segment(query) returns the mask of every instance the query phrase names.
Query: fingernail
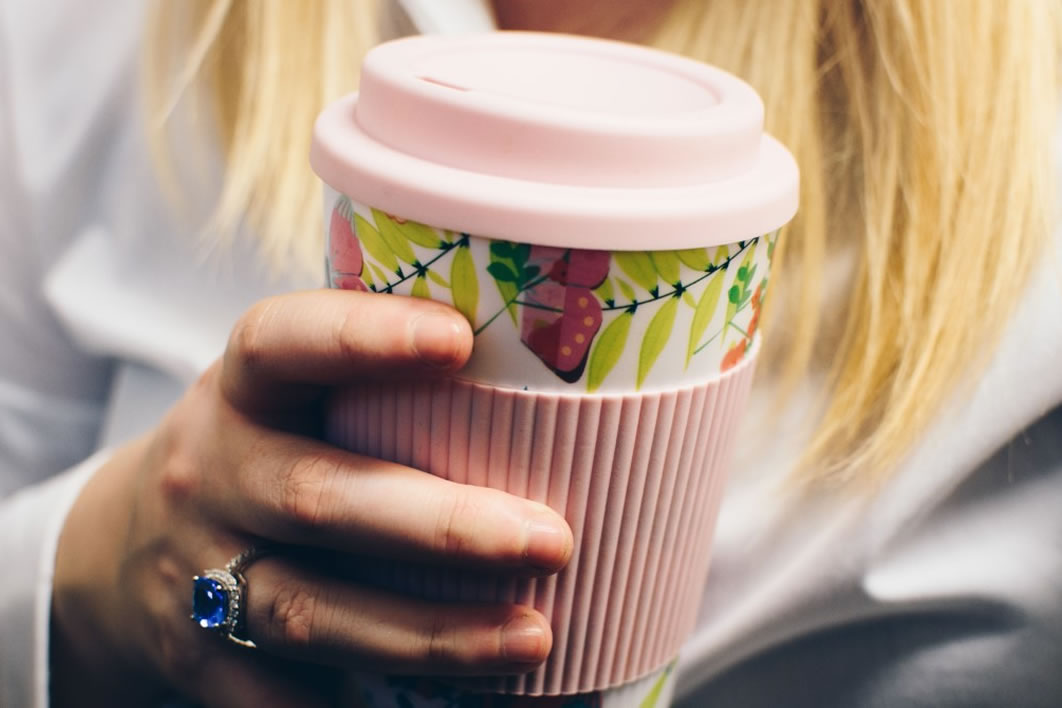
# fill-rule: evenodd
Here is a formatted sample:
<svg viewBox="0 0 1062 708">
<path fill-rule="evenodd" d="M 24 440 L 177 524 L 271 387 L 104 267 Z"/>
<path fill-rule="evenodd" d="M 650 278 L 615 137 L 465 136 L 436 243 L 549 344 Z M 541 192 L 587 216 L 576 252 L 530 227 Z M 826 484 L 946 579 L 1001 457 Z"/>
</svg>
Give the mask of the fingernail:
<svg viewBox="0 0 1062 708">
<path fill-rule="evenodd" d="M 567 528 L 556 521 L 552 514 L 548 514 L 550 518 L 534 518 L 526 521 L 526 541 L 524 557 L 528 563 L 549 570 L 555 570 L 561 568 L 569 559 L 572 543 L 570 534 Z"/>
<path fill-rule="evenodd" d="M 539 621 L 528 615 L 523 615 L 512 619 L 502 628 L 502 652 L 505 659 L 513 663 L 537 663 L 544 660 L 549 649 L 546 632 Z"/>
<path fill-rule="evenodd" d="M 426 313 L 417 317 L 412 323 L 412 348 L 419 359 L 428 365 L 438 368 L 448 368 L 453 365 L 458 353 L 459 339 L 461 332 L 460 326 L 454 317 L 439 313 Z"/>
</svg>

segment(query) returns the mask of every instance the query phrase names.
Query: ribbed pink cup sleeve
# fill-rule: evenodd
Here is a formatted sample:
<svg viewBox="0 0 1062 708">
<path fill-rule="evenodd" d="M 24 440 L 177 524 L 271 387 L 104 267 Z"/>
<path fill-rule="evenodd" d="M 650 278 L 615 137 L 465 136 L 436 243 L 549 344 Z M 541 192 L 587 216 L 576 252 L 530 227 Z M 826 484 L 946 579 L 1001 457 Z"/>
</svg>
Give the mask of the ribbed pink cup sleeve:
<svg viewBox="0 0 1062 708">
<path fill-rule="evenodd" d="M 706 578 L 712 538 L 736 427 L 750 388 L 755 357 L 750 356 L 739 366 L 708 382 L 671 391 L 598 396 L 526 392 L 455 380 L 360 385 L 343 391 L 334 400 L 328 425 L 329 440 L 352 451 L 408 465 L 454 481 L 496 488 L 545 503 L 565 516 L 577 540 L 572 559 L 563 572 L 546 579 L 513 580 L 466 571 L 384 562 L 372 567 L 371 580 L 385 587 L 430 599 L 515 602 L 532 605 L 551 619 L 554 635 L 553 653 L 540 669 L 524 676 L 481 680 L 470 689 L 534 695 L 582 693 L 619 686 L 659 669 L 674 657 L 693 626 Z"/>
</svg>

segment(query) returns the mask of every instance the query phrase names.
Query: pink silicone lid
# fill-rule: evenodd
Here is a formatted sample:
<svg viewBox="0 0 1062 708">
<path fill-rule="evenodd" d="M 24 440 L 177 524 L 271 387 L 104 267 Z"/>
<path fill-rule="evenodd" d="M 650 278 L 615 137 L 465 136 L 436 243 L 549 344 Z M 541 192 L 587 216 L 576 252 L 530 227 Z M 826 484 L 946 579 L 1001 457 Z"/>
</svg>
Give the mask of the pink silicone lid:
<svg viewBox="0 0 1062 708">
<path fill-rule="evenodd" d="M 798 170 L 790 153 L 763 131 L 763 105 L 749 85 L 719 69 L 671 54 L 624 43 L 555 34 L 500 32 L 468 36 L 420 36 L 385 43 L 368 52 L 363 65 L 360 91 L 326 107 L 317 120 L 311 156 L 312 167 L 326 183 L 358 201 L 433 226 L 528 243 L 609 250 L 680 249 L 733 242 L 770 232 L 787 222 L 797 210 Z"/>
</svg>

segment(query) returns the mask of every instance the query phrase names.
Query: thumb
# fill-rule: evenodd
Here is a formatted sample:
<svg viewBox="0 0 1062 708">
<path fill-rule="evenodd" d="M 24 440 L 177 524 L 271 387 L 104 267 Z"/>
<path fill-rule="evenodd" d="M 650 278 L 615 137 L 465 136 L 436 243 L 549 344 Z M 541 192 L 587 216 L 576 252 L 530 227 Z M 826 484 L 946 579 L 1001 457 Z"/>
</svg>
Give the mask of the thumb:
<svg viewBox="0 0 1062 708">
<path fill-rule="evenodd" d="M 440 303 L 416 298 L 333 290 L 319 290 L 270 298 L 255 305 L 241 318 L 233 330 L 221 364 L 220 382 L 222 394 L 237 410 L 252 416 L 305 402 L 308 394 L 316 395 L 322 387 L 338 386 L 370 377 L 453 371 L 463 366 L 472 350 L 472 333 L 467 321 L 456 311 Z"/>
</svg>

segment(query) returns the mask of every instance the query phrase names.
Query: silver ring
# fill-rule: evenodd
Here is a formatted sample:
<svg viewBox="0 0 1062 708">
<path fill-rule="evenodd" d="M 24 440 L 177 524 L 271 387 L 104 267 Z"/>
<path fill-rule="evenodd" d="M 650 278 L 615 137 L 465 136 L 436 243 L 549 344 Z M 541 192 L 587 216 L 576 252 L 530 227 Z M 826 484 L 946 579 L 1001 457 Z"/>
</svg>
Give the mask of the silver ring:
<svg viewBox="0 0 1062 708">
<path fill-rule="evenodd" d="M 266 546 L 252 546 L 229 561 L 224 569 L 208 569 L 193 577 L 192 620 L 201 627 L 218 633 L 235 644 L 249 648 L 257 648 L 253 641 L 236 635 L 244 631 L 244 601 L 246 590 L 246 580 L 242 574 L 249 565 L 262 557 L 271 553 L 273 549 Z"/>
</svg>

